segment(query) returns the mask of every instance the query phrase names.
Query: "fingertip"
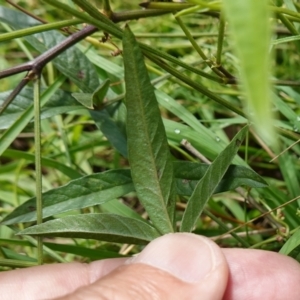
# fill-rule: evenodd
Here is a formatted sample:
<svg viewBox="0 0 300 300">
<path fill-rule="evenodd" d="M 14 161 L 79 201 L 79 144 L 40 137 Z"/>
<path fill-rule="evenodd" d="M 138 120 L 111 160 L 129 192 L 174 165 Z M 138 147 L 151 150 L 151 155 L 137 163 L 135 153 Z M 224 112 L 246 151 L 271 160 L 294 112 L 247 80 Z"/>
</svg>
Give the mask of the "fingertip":
<svg viewBox="0 0 300 300">
<path fill-rule="evenodd" d="M 205 294 L 208 298 L 201 299 L 221 299 L 225 291 L 228 278 L 228 269 L 227 262 L 220 248 L 213 242 L 209 239 L 202 236 L 189 233 L 176 233 L 165 235 L 153 241 L 136 257 L 129 261 L 131 264 L 138 263 L 146 264 L 164 271 L 184 282 L 194 285 L 199 292 Z"/>
<path fill-rule="evenodd" d="M 173 234 L 167 234 L 153 241 L 137 256 L 131 259 L 128 263 L 144 263 L 168 272 L 179 279 L 189 283 L 196 283 L 201 281 L 216 269 L 222 265 L 227 266 L 224 256 L 218 246 L 210 240 L 204 237 L 188 233 L 177 233 Z"/>
</svg>

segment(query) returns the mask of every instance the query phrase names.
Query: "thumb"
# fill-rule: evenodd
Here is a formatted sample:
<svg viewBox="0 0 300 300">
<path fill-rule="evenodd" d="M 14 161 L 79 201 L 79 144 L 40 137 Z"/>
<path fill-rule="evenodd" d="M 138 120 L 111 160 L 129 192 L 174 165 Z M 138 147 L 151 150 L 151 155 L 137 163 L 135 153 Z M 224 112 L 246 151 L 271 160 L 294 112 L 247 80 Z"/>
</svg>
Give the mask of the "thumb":
<svg viewBox="0 0 300 300">
<path fill-rule="evenodd" d="M 84 287 L 61 299 L 131 299 L 178 299 L 182 300 L 187 299 L 192 300 L 192 299 L 215 300 L 222 299 L 227 284 L 228 274 L 228 268 L 227 263 L 219 247 L 214 243 L 206 238 L 192 234 L 184 233 L 178 233 L 174 234 L 170 234 L 160 237 L 153 241 L 137 256 L 130 259 L 123 265 L 92 284 Z"/>
</svg>

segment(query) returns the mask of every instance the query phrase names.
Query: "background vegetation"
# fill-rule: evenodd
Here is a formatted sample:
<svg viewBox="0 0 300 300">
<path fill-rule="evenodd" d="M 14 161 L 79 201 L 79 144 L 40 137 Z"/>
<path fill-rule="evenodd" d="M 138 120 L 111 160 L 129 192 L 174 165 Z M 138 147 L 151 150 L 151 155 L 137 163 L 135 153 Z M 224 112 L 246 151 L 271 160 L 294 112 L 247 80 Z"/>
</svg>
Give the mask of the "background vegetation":
<svg viewBox="0 0 300 300">
<path fill-rule="evenodd" d="M 0 1 L 0 32 L 1 70 L 27 62 L 92 23 L 100 29 L 44 66 L 40 82 L 34 79 L 0 115 L 0 214 L 2 222 L 0 228 L 1 269 L 29 266 L 44 262 L 86 261 L 133 254 L 140 251 L 144 244 L 161 234 L 173 231 L 190 231 L 210 237 L 223 247 L 244 247 L 274 250 L 298 258 L 300 238 L 299 221 L 300 174 L 299 170 L 300 92 L 298 79 L 300 6 L 291 0 L 277 1 L 202 1 L 198 0 L 176 3 L 151 1 L 140 7 L 138 1 L 113 1 L 110 8 L 108 1 L 14 1 L 28 13 L 21 12 L 8 1 Z M 8 96 L 24 77 L 24 73 L 8 77 L 1 73 L 0 104 L 4 104 Z M 38 131 L 38 112 L 34 107 L 33 98 L 41 103 L 41 135 Z M 41 22 L 50 24 L 52 31 L 37 27 Z M 100 9 L 115 22 L 111 22 L 99 13 Z M 42 188 L 43 212 L 39 197 Z M 146 16 L 149 11 L 158 16 Z M 42 167 L 39 174 L 39 156 Z"/>
</svg>

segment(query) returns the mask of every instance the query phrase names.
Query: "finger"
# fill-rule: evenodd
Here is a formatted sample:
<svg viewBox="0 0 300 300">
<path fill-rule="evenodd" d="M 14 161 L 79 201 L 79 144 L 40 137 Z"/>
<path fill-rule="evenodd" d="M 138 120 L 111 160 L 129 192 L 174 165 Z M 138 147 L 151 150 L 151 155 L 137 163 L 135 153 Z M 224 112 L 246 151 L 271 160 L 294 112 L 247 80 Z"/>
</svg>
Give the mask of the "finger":
<svg viewBox="0 0 300 300">
<path fill-rule="evenodd" d="M 103 278 L 89 286 L 83 287 L 77 291 L 61 299 L 70 299 L 74 300 L 79 299 L 131 299 L 178 299 L 182 300 L 186 299 L 191 300 L 195 299 L 212 300 L 222 299 L 226 287 L 228 276 L 228 267 L 225 259 L 219 247 L 209 239 L 191 234 L 169 234 L 159 238 L 150 243 L 138 256 L 131 259 L 124 265 L 116 269 Z"/>
<path fill-rule="evenodd" d="M 225 255 L 228 262 L 230 271 L 229 280 L 225 295 L 224 300 L 256 300 L 264 299 L 281 300 L 283 299 L 296 300 L 300 299 L 300 266 L 298 262 L 291 258 L 274 252 L 258 250 L 236 249 L 224 249 L 222 250 Z"/>
<path fill-rule="evenodd" d="M 107 274 L 124 263 L 127 259 L 119 258 L 121 259 L 110 259 L 93 262 L 90 264 L 75 263 L 46 265 L 34 267 L 27 269 L 22 269 L 4 272 L 0 272 L 0 300 L 13 299 L 26 299 L 30 300 L 39 299 L 50 299 L 62 296 L 70 293 L 76 290 L 82 286 L 88 285 Z"/>
</svg>

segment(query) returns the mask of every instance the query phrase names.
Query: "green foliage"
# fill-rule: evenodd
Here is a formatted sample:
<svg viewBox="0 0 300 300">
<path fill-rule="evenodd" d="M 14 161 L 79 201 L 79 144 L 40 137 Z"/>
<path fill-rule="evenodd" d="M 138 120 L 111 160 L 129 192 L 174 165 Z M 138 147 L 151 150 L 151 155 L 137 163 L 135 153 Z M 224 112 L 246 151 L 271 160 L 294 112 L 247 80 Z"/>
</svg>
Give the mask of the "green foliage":
<svg viewBox="0 0 300 300">
<path fill-rule="evenodd" d="M 72 237 L 88 239 L 98 239 L 104 241 L 123 243 L 143 244 L 152 240 L 159 236 L 159 233 L 151 226 L 145 222 L 125 217 L 118 215 L 101 213 L 103 214 L 91 214 L 72 216 L 54 220 L 28 228 L 18 234 L 50 237 L 52 236 L 65 237 Z"/>
<path fill-rule="evenodd" d="M 170 154 L 166 135 L 153 88 L 150 82 L 141 51 L 130 29 L 127 27 L 124 34 L 123 45 L 125 73 L 126 95 L 127 121 L 127 129 L 128 159 L 131 167 L 132 177 L 138 197 L 144 206 L 155 227 L 162 233 L 173 232 L 174 197 L 173 192 L 173 166 Z"/>
<path fill-rule="evenodd" d="M 185 212 L 182 221 L 180 230 L 184 232 L 191 232 L 195 225 L 206 204 L 212 195 L 227 170 L 238 150 L 245 136 L 247 130 L 247 126 L 239 132 L 231 142 L 218 156 L 215 160 L 209 167 L 201 179 L 196 186 L 191 197 L 189 198 Z"/>
<path fill-rule="evenodd" d="M 88 175 L 75 180 L 71 181 L 66 185 L 43 193 L 43 217 L 45 218 L 64 213 L 69 211 L 106 203 L 116 198 L 123 196 L 136 189 L 132 181 L 130 170 L 117 169 L 96 174 Z M 174 176 L 177 194 L 187 196 L 191 196 L 199 180 L 207 173 L 208 165 L 181 161 L 176 161 L 174 164 Z M 245 167 L 231 165 L 215 189 L 215 193 L 231 190 L 239 186 L 244 185 L 255 188 L 260 187 L 266 187 L 267 185 L 264 180 L 253 171 Z M 25 202 L 2 220 L 2 224 L 9 225 L 24 222 L 36 221 L 36 201 L 35 197 Z"/>
<path fill-rule="evenodd" d="M 74 93 L 72 95 L 76 100 L 84 106 L 89 109 L 93 109 L 95 104 L 96 108 L 98 106 L 102 103 L 107 92 L 110 84 L 110 80 L 108 79 L 107 79 L 96 89 L 94 93 L 90 94 Z"/>
<path fill-rule="evenodd" d="M 34 3 L 50 23 L 46 25 L 19 11 L 0 6 L 1 33 L 0 41 L 5 41 L 5 53 L 25 53 L 27 58 L 0 58 L 6 68 L 23 63 L 17 71 L 32 70 L 26 75 L 32 79 L 41 74 L 41 151 L 35 152 L 33 137 L 38 143 L 38 137 L 33 134 L 34 117 L 33 90 L 30 86 L 16 92 L 15 98 L 0 114 L 0 192 L 1 212 L 0 241 L 1 250 L 0 265 L 11 267 L 27 267 L 41 261 L 41 254 L 34 258 L 43 237 L 51 237 L 55 243 L 43 243 L 44 257 L 51 261 L 90 260 L 121 256 L 124 249 L 120 244 L 135 244 L 132 253 L 139 251 L 141 246 L 163 234 L 176 231 L 192 231 L 222 239 L 222 245 L 231 246 L 249 245 L 262 248 L 268 247 L 294 257 L 298 256 L 298 231 L 299 221 L 296 213 L 299 195 L 299 106 L 300 102 L 299 83 L 289 79 L 297 77 L 293 67 L 300 60 L 290 53 L 299 47 L 297 30 L 300 17 L 292 1 L 285 1 L 285 7 L 267 5 L 267 1 L 224 1 L 223 6 L 218 2 L 193 0 L 186 3 L 153 2 L 143 3 L 143 10 L 135 5 L 116 1 L 113 12 L 105 12 L 109 19 L 90 3 L 82 0 L 73 1 L 77 6 L 71 6 L 55 0 L 45 0 Z M 6 106 L 6 100 L 21 78 L 9 81 L 5 78 L 10 71 L 0 72 L 3 84 L 0 95 L 0 108 Z M 43 175 L 43 207 L 39 208 L 36 202 L 39 194 L 36 189 L 41 179 L 33 168 L 34 158 L 41 159 Z M 95 25 L 92 35 L 70 47 L 66 41 L 68 35 L 89 30 L 83 23 Z M 25 64 L 40 54 L 42 59 L 55 52 L 56 45 L 65 45 L 42 71 L 39 64 Z M 282 233 L 280 238 L 287 243 L 278 244 L 278 233 L 294 231 L 292 238 Z M 274 230 L 267 234 L 260 230 L 263 225 Z M 275 28 L 269 20 L 272 12 L 274 21 L 280 28 Z M 59 237 L 66 237 L 67 245 L 59 244 Z M 261 223 L 254 222 L 262 213 L 265 220 Z M 233 235 L 230 239 L 221 237 L 228 231 Z M 274 213 L 278 207 L 283 210 L 284 216 Z M 37 214 L 42 214 L 43 221 L 40 225 Z M 24 249 L 26 255 L 17 253 L 19 248 Z M 58 32 L 58 26 L 70 26 Z M 35 10 L 26 3 L 28 11 Z M 273 94 L 269 88 L 274 85 Z M 269 68 L 273 65 L 272 76 Z M 282 38 L 281 32 L 288 36 Z"/>
</svg>

